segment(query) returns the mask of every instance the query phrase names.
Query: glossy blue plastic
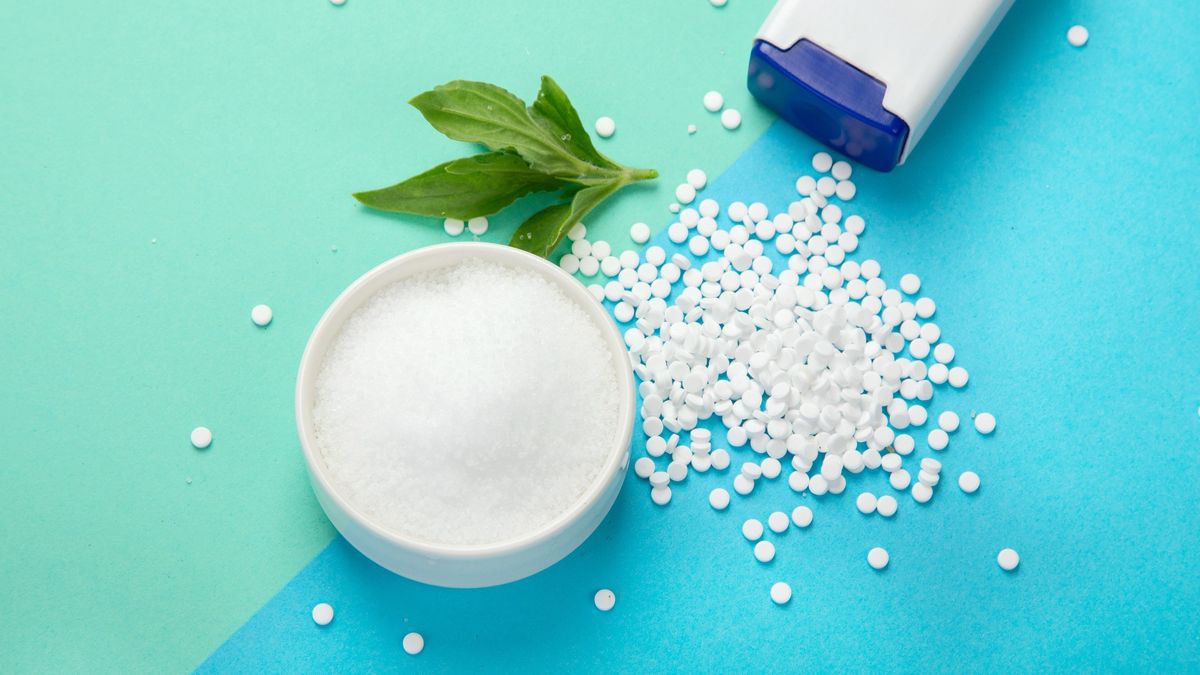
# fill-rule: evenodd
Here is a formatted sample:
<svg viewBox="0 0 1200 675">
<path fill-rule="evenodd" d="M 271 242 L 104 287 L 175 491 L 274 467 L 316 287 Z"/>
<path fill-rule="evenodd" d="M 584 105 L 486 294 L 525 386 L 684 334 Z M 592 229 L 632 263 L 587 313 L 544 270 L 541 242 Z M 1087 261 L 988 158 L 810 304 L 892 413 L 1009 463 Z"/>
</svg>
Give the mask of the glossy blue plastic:
<svg viewBox="0 0 1200 675">
<path fill-rule="evenodd" d="M 755 97 L 786 120 L 836 151 L 879 171 L 890 171 L 899 163 L 909 132 L 908 123 L 883 108 L 884 84 L 805 38 L 786 50 L 761 40 L 755 42 L 749 64 L 748 87 Z"/>
</svg>

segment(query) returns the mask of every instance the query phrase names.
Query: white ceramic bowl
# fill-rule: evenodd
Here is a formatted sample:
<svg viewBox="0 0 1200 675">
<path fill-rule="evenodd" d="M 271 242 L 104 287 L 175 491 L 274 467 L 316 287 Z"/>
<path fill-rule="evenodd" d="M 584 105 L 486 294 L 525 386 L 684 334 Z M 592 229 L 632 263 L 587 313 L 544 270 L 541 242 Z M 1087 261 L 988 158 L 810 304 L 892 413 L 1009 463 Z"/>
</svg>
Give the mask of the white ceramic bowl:
<svg viewBox="0 0 1200 675">
<path fill-rule="evenodd" d="M 546 260 L 512 247 L 483 243 L 452 243 L 420 249 L 391 259 L 361 276 L 335 300 L 315 327 L 301 360 L 296 387 L 296 416 L 299 435 L 314 491 L 325 513 L 343 536 L 364 555 L 387 569 L 417 581 L 448 587 L 480 587 L 510 582 L 538 572 L 569 554 L 592 533 L 610 509 L 621 487 L 629 459 L 629 446 L 635 414 L 635 388 L 623 339 L 609 315 L 580 282 Z M 343 324 L 364 302 L 383 287 L 415 274 L 448 266 L 467 258 L 475 258 L 538 273 L 561 288 L 596 324 L 611 355 L 620 391 L 619 423 L 613 430 L 611 450 L 601 471 L 581 498 L 567 511 L 542 528 L 509 542 L 471 546 L 434 544 L 405 537 L 371 520 L 342 496 L 328 474 L 324 459 L 315 441 L 313 422 L 314 386 L 328 348 L 339 333 Z"/>
</svg>

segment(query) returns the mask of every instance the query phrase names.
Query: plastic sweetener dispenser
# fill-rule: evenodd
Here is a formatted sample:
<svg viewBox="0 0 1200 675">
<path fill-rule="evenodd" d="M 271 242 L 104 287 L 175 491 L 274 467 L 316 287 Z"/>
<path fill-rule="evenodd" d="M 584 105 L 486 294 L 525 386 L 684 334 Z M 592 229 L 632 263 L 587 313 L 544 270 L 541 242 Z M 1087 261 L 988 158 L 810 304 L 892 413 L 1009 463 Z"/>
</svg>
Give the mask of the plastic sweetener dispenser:
<svg viewBox="0 0 1200 675">
<path fill-rule="evenodd" d="M 753 95 L 786 120 L 838 152 L 877 170 L 887 171 L 904 162 L 1014 0 L 779 0 L 758 32 L 749 63 L 748 86 Z"/>
</svg>

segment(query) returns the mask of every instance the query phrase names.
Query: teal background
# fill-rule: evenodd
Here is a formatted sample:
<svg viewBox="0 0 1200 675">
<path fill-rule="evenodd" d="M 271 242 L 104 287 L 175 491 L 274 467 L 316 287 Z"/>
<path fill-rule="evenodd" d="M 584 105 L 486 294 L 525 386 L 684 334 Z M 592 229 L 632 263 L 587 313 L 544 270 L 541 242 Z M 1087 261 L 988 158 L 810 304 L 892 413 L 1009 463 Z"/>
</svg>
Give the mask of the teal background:
<svg viewBox="0 0 1200 675">
<path fill-rule="evenodd" d="M 0 542 L 0 671 L 184 671 L 206 660 L 206 670 L 434 669 L 821 670 L 1196 670 L 1200 663 L 1197 439 L 1200 435 L 1200 240 L 1194 232 L 1200 49 L 1190 35 L 1200 16 L 1194 3 L 1018 2 L 906 165 L 888 176 L 860 170 L 854 210 L 869 221 L 857 258 L 879 258 L 889 281 L 915 270 L 939 305 L 937 320 L 973 376 L 965 392 L 937 393 L 933 410 L 991 410 L 1000 422 L 991 439 L 962 429 L 942 457 L 948 478 L 969 467 L 984 478 L 974 498 L 947 483 L 924 508 L 904 497 L 893 521 L 863 518 L 851 505 L 859 489 L 887 491 L 878 475 L 860 478 L 840 497 L 815 498 L 815 525 L 780 536 L 778 559 L 766 568 L 754 562 L 737 526 L 799 500 L 778 483 L 716 515 L 704 501 L 715 475 L 690 479 L 663 510 L 633 478 L 598 533 L 566 561 L 528 580 L 496 589 L 450 592 L 385 575 L 334 537 L 307 486 L 290 413 L 294 369 L 310 328 L 339 290 L 380 260 L 445 238 L 426 221 L 363 212 L 347 193 L 388 183 L 466 150 L 433 134 L 403 101 L 420 90 L 457 76 L 498 82 L 529 99 L 542 72 L 554 74 L 588 119 L 612 114 L 619 132 L 601 147 L 621 161 L 662 171 L 658 184 L 632 189 L 591 217 L 592 230 L 620 247 L 633 220 L 665 226 L 672 187 L 694 165 L 715 176 L 741 156 L 703 196 L 757 198 L 782 208 L 815 145 L 782 125 L 750 102 L 742 84 L 747 43 L 770 3 L 733 0 L 720 11 L 703 2 L 349 3 L 340 9 L 323 2 L 182 2 L 159 6 L 8 2 L 0 10 L 0 346 L 7 357 L 0 369 Z M 747 120 L 729 134 L 698 103 L 707 89 L 720 88 Z M 771 607 L 766 589 L 781 578 L 797 589 L 789 607 Z M 214 447 L 197 453 L 186 442 L 197 423 L 214 428 Z M 307 612 L 322 599 L 338 610 L 329 628 L 315 629 Z M 1003 545 L 1022 552 L 1021 568 L 1007 576 L 993 562 Z M 411 629 L 425 633 L 428 650 L 412 660 L 398 646 Z M 893 563 L 881 574 L 865 567 L 866 549 L 887 546 Z M 272 304 L 277 320 L 263 331 L 247 320 L 254 303 Z M 618 593 L 614 612 L 596 613 L 590 595 L 603 585 Z M 1079 51 L 1064 42 L 1071 23 L 1088 25 L 1092 42 Z M 496 219 L 487 240 L 506 240 L 520 211 Z"/>
<path fill-rule="evenodd" d="M 766 10 L 748 2 L 717 10 L 705 3 L 442 0 L 351 1 L 339 8 L 324 0 L 183 0 L 150 3 L 0 2 L 0 318 L 0 500 L 0 671 L 179 671 L 194 668 L 335 536 L 309 489 L 294 429 L 291 387 L 305 340 L 327 305 L 362 272 L 402 252 L 446 239 L 433 221 L 367 212 L 349 193 L 389 184 L 472 149 L 441 137 L 405 102 L 415 94 L 455 77 L 496 82 L 531 101 L 543 73 L 553 74 L 588 120 L 610 114 L 620 127 L 603 149 L 622 162 L 656 168 L 674 179 L 629 189 L 595 214 L 594 233 L 622 242 L 634 220 L 662 221 L 676 181 L 697 164 L 716 176 L 769 125 L 770 115 L 755 108 L 743 86 L 746 44 Z M 729 134 L 699 103 L 710 88 L 721 88 L 744 113 L 743 128 Z M 504 242 L 531 204 L 495 218 L 486 240 Z M 250 308 L 262 301 L 274 307 L 275 323 L 261 331 L 249 321 Z M 187 435 L 201 423 L 215 432 L 210 451 L 193 451 Z"/>
</svg>

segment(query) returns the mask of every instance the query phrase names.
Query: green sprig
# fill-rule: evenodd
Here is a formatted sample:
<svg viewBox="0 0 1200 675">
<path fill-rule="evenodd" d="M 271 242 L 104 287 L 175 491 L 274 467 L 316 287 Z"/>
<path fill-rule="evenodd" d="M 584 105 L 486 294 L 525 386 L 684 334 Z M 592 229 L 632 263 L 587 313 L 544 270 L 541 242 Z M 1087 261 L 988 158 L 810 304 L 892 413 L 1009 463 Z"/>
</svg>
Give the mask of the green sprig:
<svg viewBox="0 0 1200 675">
<path fill-rule="evenodd" d="M 538 96 L 531 107 L 503 88 L 481 82 L 453 81 L 416 96 L 410 101 L 433 127 L 451 139 L 484 145 L 490 152 L 447 162 L 393 186 L 353 194 L 363 205 L 382 210 L 437 217 L 465 219 L 494 214 L 521 197 L 534 192 L 561 191 L 563 200 L 534 214 L 519 227 L 509 244 L 545 257 L 551 254 L 569 230 L 598 205 L 628 184 L 658 177 L 656 170 L 626 168 L 598 151 L 565 93 L 551 77 L 543 76 Z"/>
</svg>

